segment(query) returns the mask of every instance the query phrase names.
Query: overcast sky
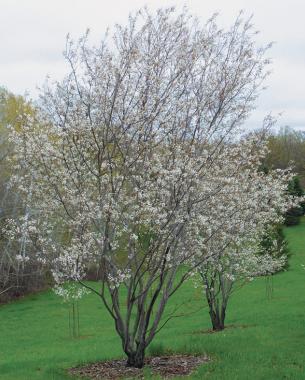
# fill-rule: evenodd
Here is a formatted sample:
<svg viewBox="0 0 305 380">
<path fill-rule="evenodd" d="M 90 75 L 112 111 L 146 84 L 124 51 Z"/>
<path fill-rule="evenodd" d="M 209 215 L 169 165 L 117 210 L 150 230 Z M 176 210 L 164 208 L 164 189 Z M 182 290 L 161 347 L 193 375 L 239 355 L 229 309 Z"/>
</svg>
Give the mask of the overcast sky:
<svg viewBox="0 0 305 380">
<path fill-rule="evenodd" d="M 192 0 L 186 1 L 154 0 L 0 0 L 0 85 L 15 93 L 23 94 L 27 92 L 34 100 L 38 95 L 37 86 L 41 85 L 47 75 L 54 79 L 59 79 L 64 75 L 66 68 L 62 53 L 65 43 L 65 38 L 68 32 L 75 38 L 80 37 L 89 26 L 93 41 L 98 41 L 107 27 L 117 23 L 125 23 L 129 13 L 145 5 L 153 9 L 164 6 L 176 5 L 180 7 L 185 4 L 189 7 L 190 11 L 204 21 L 215 12 L 220 12 L 219 21 L 225 26 L 231 24 L 241 8 L 249 15 L 253 13 L 255 26 L 261 32 L 258 38 L 260 42 L 276 42 L 269 54 L 273 61 L 272 69 L 273 73 L 267 83 L 268 88 L 260 97 L 257 107 L 248 123 L 252 126 L 259 126 L 264 115 L 270 112 L 275 114 L 282 113 L 278 126 L 288 125 L 305 130 L 305 0 Z"/>
</svg>

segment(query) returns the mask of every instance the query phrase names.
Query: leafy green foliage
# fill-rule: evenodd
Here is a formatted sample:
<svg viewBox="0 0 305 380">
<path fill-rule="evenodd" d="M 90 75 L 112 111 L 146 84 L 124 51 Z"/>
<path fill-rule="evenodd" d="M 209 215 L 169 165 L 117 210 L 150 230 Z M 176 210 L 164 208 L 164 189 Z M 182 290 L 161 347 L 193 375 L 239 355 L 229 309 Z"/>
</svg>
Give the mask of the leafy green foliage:
<svg viewBox="0 0 305 380">
<path fill-rule="evenodd" d="M 304 202 L 300 202 L 300 206 L 292 208 L 288 210 L 285 216 L 285 224 L 288 226 L 299 224 L 300 218 L 300 216 L 304 215 L 305 211 L 305 206 Z M 288 193 L 296 197 L 301 197 L 304 195 L 304 191 L 301 185 L 300 180 L 298 176 L 295 176 L 290 182 L 288 186 Z"/>
<path fill-rule="evenodd" d="M 288 186 L 288 192 L 292 195 L 299 197 L 303 196 L 304 195 L 304 191 L 301 185 L 300 180 L 298 176 L 295 176 L 290 182 Z"/>
<path fill-rule="evenodd" d="M 275 169 L 277 168 L 284 169 L 288 167 L 293 166 L 295 172 L 299 175 L 301 184 L 304 186 L 305 182 L 305 163 L 304 159 L 305 155 L 305 135 L 303 131 L 297 131 L 288 127 L 279 129 L 281 130 L 278 133 L 270 135 L 269 140 L 269 153 L 264 161 L 264 167 L 268 169 Z"/>
<path fill-rule="evenodd" d="M 274 257 L 287 257 L 287 263 L 285 268 L 287 268 L 288 262 L 289 251 L 288 246 L 283 230 L 283 226 L 279 224 L 272 226 L 267 230 L 262 238 L 260 245 L 260 249 L 259 254 L 263 255 L 264 254 L 270 254 Z"/>
<path fill-rule="evenodd" d="M 289 127 L 281 128 L 277 134 L 270 134 L 268 144 L 269 152 L 262 163 L 261 170 L 267 173 L 272 169 L 285 169 L 292 166 L 294 171 L 297 174 L 289 184 L 288 189 L 289 194 L 299 197 L 303 196 L 304 194 L 303 186 L 305 185 L 305 163 L 304 159 L 305 155 L 305 135 L 303 131 L 297 131 Z M 288 211 L 285 217 L 285 223 L 287 226 L 296 225 L 299 223 L 300 216 L 305 214 L 305 204 L 301 202 L 299 207 L 294 207 Z"/>
</svg>

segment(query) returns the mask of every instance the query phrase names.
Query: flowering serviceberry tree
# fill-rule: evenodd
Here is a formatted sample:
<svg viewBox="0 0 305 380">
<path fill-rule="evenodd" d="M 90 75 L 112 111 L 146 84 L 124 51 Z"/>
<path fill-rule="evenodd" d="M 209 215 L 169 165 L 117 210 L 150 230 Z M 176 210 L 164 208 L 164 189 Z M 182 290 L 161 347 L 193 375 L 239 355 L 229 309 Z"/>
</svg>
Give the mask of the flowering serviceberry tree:
<svg viewBox="0 0 305 380">
<path fill-rule="evenodd" d="M 272 228 L 274 224 L 283 222 L 283 214 L 298 201 L 288 194 L 287 188 L 293 174 L 288 170 L 281 170 L 271 171 L 267 174 L 260 170 L 263 159 L 267 152 L 267 143 L 266 134 L 262 133 L 250 137 L 236 144 L 228 145 L 224 152 L 224 162 L 219 161 L 214 169 L 213 181 L 219 185 L 219 200 L 208 210 L 203 207 L 201 211 L 202 215 L 206 220 L 206 226 L 215 231 L 214 238 L 205 245 L 204 252 L 208 259 L 199 266 L 198 271 L 203 284 L 210 314 L 213 330 L 223 330 L 228 302 L 236 282 L 240 285 L 256 276 L 269 275 L 281 269 L 285 266 L 287 258 L 282 251 L 283 246 L 278 247 L 277 240 L 270 245 L 268 251 L 262 252 L 261 241 L 268 229 Z M 206 233 L 204 228 L 201 233 Z"/>
<path fill-rule="evenodd" d="M 221 164 L 226 165 L 230 141 L 235 140 L 256 99 L 267 73 L 268 60 L 264 58 L 267 47 L 257 48 L 254 42 L 255 33 L 249 21 L 243 21 L 240 15 L 229 30 L 225 31 L 216 26 L 215 16 L 202 26 L 184 10 L 180 15 L 172 8 L 150 13 L 145 9 L 130 17 L 127 26 L 116 26 L 112 40 L 106 36 L 98 47 L 90 47 L 87 34 L 75 45 L 68 37 L 65 55 L 71 69 L 70 74 L 61 82 L 52 87 L 46 86 L 41 98 L 37 118 L 23 126 L 23 133 L 13 133 L 12 137 L 18 148 L 19 166 L 24 174 L 15 177 L 19 190 L 27 193 L 31 187 L 32 210 L 30 234 L 40 248 L 40 256 L 52 259 L 54 279 L 58 285 L 73 280 L 94 292 L 103 302 L 114 321 L 130 366 L 142 367 L 146 349 L 161 327 L 160 322 L 167 302 L 194 270 L 207 260 L 210 254 L 207 248 L 214 240 L 214 236 L 224 227 L 220 224 L 208 229 L 209 221 L 198 211 L 205 210 L 209 213 L 217 202 L 221 204 L 223 195 L 219 190 L 215 169 Z M 99 267 L 102 287 L 98 291 L 82 281 L 90 264 Z M 247 163 L 247 153 L 237 149 L 237 156 L 231 155 L 230 160 L 240 160 L 240 154 Z"/>
<path fill-rule="evenodd" d="M 14 173 L 14 166 L 11 161 L 14 161 L 14 145 L 9 143 L 9 129 L 13 129 L 17 132 L 26 122 L 27 118 L 34 115 L 34 108 L 29 100 L 21 96 L 17 96 L 0 87 L 0 302 L 5 301 L 17 296 L 43 288 L 46 282 L 45 269 L 41 262 L 37 262 L 35 254 L 35 248 L 31 242 L 27 240 L 26 232 L 30 226 L 23 228 L 27 223 L 28 216 L 31 211 L 28 206 L 29 191 L 24 198 L 9 186 L 11 177 Z M 13 232 L 6 229 L 7 225 L 12 226 L 13 222 L 17 230 L 19 226 L 24 231 L 19 231 L 20 239 L 15 239 L 15 233 L 10 240 L 9 235 Z"/>
</svg>

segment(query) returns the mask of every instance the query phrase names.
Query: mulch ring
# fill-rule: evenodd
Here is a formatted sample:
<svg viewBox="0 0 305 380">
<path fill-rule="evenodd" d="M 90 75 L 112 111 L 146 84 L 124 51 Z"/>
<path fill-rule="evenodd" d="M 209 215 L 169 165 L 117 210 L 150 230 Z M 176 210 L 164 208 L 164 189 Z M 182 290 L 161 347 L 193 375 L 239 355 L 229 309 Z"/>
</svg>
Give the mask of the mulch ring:
<svg viewBox="0 0 305 380">
<path fill-rule="evenodd" d="M 232 325 L 226 325 L 224 329 L 222 330 L 212 330 L 214 329 L 199 330 L 193 331 L 191 334 L 193 335 L 204 334 L 208 334 L 223 333 L 227 331 L 225 330 L 232 329 L 244 329 L 253 327 L 257 327 L 256 326 L 255 324 L 246 324 L 236 325 L 230 324 Z"/>
<path fill-rule="evenodd" d="M 135 379 L 144 379 L 144 373 L 148 374 L 147 370 L 154 375 L 158 375 L 165 379 L 177 376 L 185 376 L 189 375 L 200 365 L 209 361 L 209 357 L 205 356 L 175 355 L 169 355 L 171 356 L 149 357 L 145 359 L 145 370 L 136 368 L 126 367 L 126 360 L 112 360 L 90 364 L 86 366 L 73 368 L 69 370 L 70 374 L 86 377 L 92 379 L 104 380 Z"/>
</svg>

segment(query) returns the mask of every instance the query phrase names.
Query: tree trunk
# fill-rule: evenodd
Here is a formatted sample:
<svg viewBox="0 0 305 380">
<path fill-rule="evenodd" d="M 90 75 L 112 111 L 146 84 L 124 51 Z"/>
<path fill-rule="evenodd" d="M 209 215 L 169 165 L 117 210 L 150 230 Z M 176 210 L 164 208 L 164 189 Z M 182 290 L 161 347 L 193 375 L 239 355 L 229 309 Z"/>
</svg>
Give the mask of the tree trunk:
<svg viewBox="0 0 305 380">
<path fill-rule="evenodd" d="M 209 312 L 211 319 L 213 330 L 214 331 L 220 331 L 224 329 L 225 327 L 225 323 L 224 325 L 225 319 L 225 313 L 226 311 L 224 306 L 222 306 L 221 311 L 221 313 L 220 313 L 218 308 L 216 307 L 211 307 L 210 305 L 210 310 Z"/>
<path fill-rule="evenodd" d="M 202 273 L 202 277 L 206 286 L 205 294 L 208 302 L 210 318 L 211 320 L 213 331 L 220 331 L 225 328 L 225 324 L 226 310 L 230 293 L 232 288 L 233 283 L 227 281 L 219 274 L 219 284 L 217 283 L 215 277 L 210 284 L 207 278 Z M 214 290 L 215 286 L 220 289 L 216 292 L 216 294 Z"/>
<path fill-rule="evenodd" d="M 222 321 L 218 314 L 213 311 L 211 312 L 210 310 L 211 321 L 212 323 L 213 331 L 219 331 L 224 329 L 224 321 Z"/>
<path fill-rule="evenodd" d="M 132 352 L 128 354 L 127 353 L 128 357 L 127 361 L 126 366 L 131 367 L 139 368 L 143 368 L 144 364 L 145 353 L 145 349 L 141 348 L 138 348 L 136 352 Z"/>
</svg>

